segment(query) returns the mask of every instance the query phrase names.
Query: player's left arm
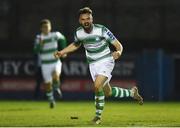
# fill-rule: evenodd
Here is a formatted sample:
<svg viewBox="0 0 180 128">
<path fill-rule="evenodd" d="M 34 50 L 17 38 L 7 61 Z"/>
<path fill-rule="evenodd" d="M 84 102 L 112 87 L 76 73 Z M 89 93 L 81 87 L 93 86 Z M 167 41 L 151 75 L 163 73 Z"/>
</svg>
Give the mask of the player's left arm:
<svg viewBox="0 0 180 128">
<path fill-rule="evenodd" d="M 115 47 L 116 51 L 113 52 L 112 55 L 115 60 L 120 58 L 121 54 L 122 54 L 123 48 L 122 43 L 121 45 L 120 41 L 118 41 L 111 31 L 105 27 L 103 27 L 103 35 L 105 38 L 107 42 L 108 42 Z"/>
<path fill-rule="evenodd" d="M 116 39 L 115 39 L 112 44 L 115 48 L 117 50 L 113 52 L 112 55 L 115 60 L 120 58 L 121 55 L 123 51 L 123 47 L 121 43 Z"/>
<path fill-rule="evenodd" d="M 59 46 L 58 50 L 60 50 L 64 49 L 67 45 L 67 41 L 64 35 L 62 38 L 58 39 L 58 46 Z"/>
<path fill-rule="evenodd" d="M 35 39 L 34 44 L 33 51 L 35 54 L 40 53 L 43 46 L 43 42 L 40 35 L 37 35 Z"/>
<path fill-rule="evenodd" d="M 62 50 L 63 49 L 67 46 L 67 41 L 64 35 L 59 32 L 56 32 L 58 44 L 58 50 Z M 67 54 L 66 54 L 62 56 L 63 58 L 67 56 Z"/>
</svg>

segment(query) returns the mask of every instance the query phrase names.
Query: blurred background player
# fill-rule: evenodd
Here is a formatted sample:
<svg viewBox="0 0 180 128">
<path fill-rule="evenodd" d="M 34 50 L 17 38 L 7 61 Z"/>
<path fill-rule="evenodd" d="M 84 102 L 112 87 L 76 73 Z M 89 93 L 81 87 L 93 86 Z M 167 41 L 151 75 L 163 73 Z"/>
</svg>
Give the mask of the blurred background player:
<svg viewBox="0 0 180 128">
<path fill-rule="evenodd" d="M 55 105 L 54 92 L 58 94 L 60 98 L 62 95 L 60 88 L 59 89 L 60 83 L 60 77 L 62 64 L 60 60 L 54 57 L 54 52 L 64 48 L 66 47 L 66 40 L 64 36 L 59 32 L 51 32 L 51 24 L 50 20 L 46 19 L 43 19 L 40 23 L 40 27 L 41 33 L 36 36 L 35 43 L 36 44 L 34 48 L 34 50 L 35 52 L 40 54 L 41 64 L 42 75 L 44 80 L 45 85 L 46 95 L 48 98 L 50 104 L 50 108 L 53 108 Z M 65 57 L 66 55 L 62 56 Z"/>
<path fill-rule="evenodd" d="M 60 51 L 55 53 L 55 57 L 60 57 L 65 55 L 76 50 L 82 45 L 84 46 L 86 52 L 86 56 L 89 63 L 89 67 L 92 79 L 93 79 L 95 90 L 95 99 L 96 115 L 92 121 L 97 124 L 101 123 L 101 115 L 104 107 L 105 101 L 105 96 L 107 97 L 122 98 L 127 97 L 131 97 L 139 101 L 140 104 L 142 104 L 143 100 L 141 96 L 139 95 L 138 90 L 136 87 L 130 88 L 132 89 L 127 89 L 116 87 L 111 87 L 109 83 L 110 80 L 112 76 L 111 73 L 113 69 L 115 64 L 115 60 L 119 59 L 122 53 L 123 49 L 122 45 L 107 28 L 102 25 L 94 24 L 93 23 L 92 10 L 88 7 L 86 7 L 79 10 L 79 22 L 81 26 L 76 30 L 75 34 L 75 38 L 74 42 L 64 49 Z M 112 52 L 110 50 L 109 45 L 113 45 L 115 47 L 116 51 Z"/>
</svg>

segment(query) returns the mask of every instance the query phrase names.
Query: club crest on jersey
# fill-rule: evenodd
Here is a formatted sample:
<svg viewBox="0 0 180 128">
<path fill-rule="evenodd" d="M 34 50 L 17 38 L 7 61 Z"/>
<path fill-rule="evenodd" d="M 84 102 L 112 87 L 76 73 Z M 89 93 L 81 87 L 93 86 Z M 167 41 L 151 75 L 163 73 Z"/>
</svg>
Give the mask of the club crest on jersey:
<svg viewBox="0 0 180 128">
<path fill-rule="evenodd" d="M 95 37 L 97 38 L 94 40 L 99 41 L 100 40 L 99 37 Z"/>
</svg>

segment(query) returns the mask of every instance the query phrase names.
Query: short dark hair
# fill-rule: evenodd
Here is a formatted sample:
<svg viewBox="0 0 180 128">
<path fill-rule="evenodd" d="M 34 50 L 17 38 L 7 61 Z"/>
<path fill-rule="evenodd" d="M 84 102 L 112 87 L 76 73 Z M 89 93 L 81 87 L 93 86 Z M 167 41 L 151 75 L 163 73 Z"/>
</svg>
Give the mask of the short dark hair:
<svg viewBox="0 0 180 128">
<path fill-rule="evenodd" d="M 48 19 L 44 19 L 40 21 L 40 26 L 42 26 L 44 24 L 50 24 L 51 26 L 51 21 Z"/>
<path fill-rule="evenodd" d="M 92 14 L 92 10 L 88 7 L 83 7 L 85 8 L 81 8 L 79 11 L 79 15 L 87 13 Z"/>
</svg>

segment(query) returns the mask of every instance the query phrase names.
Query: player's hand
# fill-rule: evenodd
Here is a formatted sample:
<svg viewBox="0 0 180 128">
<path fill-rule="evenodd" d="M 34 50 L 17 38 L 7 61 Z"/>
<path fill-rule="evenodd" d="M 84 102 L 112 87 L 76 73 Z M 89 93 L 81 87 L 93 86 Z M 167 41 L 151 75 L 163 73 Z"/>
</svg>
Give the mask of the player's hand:
<svg viewBox="0 0 180 128">
<path fill-rule="evenodd" d="M 64 58 L 68 57 L 67 56 L 67 54 L 65 54 L 61 57 Z"/>
<path fill-rule="evenodd" d="M 114 59 L 114 60 L 119 59 L 121 55 L 120 51 L 114 51 L 112 54 L 112 55 Z"/>
<path fill-rule="evenodd" d="M 61 51 L 56 51 L 54 54 L 55 59 L 56 58 L 59 58 L 65 56 L 67 54 L 65 54 Z"/>
</svg>

